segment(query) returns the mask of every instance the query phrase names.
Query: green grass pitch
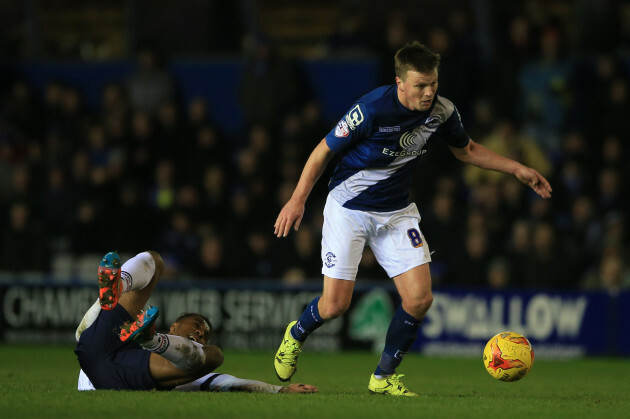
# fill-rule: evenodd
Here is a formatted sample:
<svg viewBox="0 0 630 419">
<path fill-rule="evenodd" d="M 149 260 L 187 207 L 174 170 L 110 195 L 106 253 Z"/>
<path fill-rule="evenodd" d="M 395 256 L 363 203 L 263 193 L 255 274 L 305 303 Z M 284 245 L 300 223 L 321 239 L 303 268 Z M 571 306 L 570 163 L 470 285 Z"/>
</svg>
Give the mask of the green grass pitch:
<svg viewBox="0 0 630 419">
<path fill-rule="evenodd" d="M 0 417 L 5 418 L 167 418 L 205 417 L 220 418 L 417 418 L 609 418 L 630 417 L 630 359 L 598 358 L 562 361 L 537 360 L 531 373 L 519 382 L 507 383 L 494 380 L 484 370 L 480 359 L 426 357 L 416 354 L 409 354 L 398 372 L 406 374 L 405 383 L 422 396 L 418 398 L 400 398 L 372 395 L 367 392 L 368 379 L 378 359 L 376 354 L 357 352 L 333 353 L 303 353 L 294 381 L 318 385 L 321 393 L 310 395 L 282 395 L 224 393 L 132 392 L 118 391 L 77 392 L 78 365 L 71 346 L 26 346 L 0 345 Z M 253 378 L 278 384 L 272 365 L 273 354 L 228 352 L 221 371 L 245 378 Z"/>
</svg>

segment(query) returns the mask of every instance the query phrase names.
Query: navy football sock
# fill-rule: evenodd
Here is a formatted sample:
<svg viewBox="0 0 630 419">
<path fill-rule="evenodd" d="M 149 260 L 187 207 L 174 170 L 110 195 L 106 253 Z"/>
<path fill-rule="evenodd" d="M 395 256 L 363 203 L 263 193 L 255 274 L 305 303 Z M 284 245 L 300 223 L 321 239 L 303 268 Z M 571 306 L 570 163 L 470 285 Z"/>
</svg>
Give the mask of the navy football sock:
<svg viewBox="0 0 630 419">
<path fill-rule="evenodd" d="M 421 322 L 403 310 L 402 306 L 396 310 L 387 332 L 385 346 L 379 363 L 374 373 L 381 376 L 393 374 L 402 361 L 403 357 L 411 347 L 417 336 L 417 332 Z"/>
<path fill-rule="evenodd" d="M 291 334 L 297 341 L 303 342 L 306 340 L 307 336 L 322 325 L 325 321 L 319 316 L 318 303 L 320 297 L 317 297 L 308 305 L 303 313 L 291 330 Z"/>
</svg>

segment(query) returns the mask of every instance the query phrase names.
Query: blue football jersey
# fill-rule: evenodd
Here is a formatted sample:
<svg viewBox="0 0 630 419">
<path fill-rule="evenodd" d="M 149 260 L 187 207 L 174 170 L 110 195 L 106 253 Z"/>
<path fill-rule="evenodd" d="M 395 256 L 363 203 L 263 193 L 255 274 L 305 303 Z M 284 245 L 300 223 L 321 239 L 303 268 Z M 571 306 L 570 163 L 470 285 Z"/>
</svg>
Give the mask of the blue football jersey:
<svg viewBox="0 0 630 419">
<path fill-rule="evenodd" d="M 426 111 L 412 111 L 401 105 L 397 95 L 397 85 L 378 87 L 359 99 L 326 137 L 326 142 L 331 150 L 343 154 L 329 182 L 329 193 L 338 202 L 346 208 L 359 210 L 384 212 L 397 210 L 406 207 L 409 203 L 409 190 L 412 179 L 412 171 L 421 155 L 426 153 L 429 142 L 438 139 L 446 141 L 448 145 L 459 148 L 465 147 L 469 141 L 469 137 L 464 128 L 454 104 L 446 98 L 436 95 L 431 108 Z"/>
</svg>

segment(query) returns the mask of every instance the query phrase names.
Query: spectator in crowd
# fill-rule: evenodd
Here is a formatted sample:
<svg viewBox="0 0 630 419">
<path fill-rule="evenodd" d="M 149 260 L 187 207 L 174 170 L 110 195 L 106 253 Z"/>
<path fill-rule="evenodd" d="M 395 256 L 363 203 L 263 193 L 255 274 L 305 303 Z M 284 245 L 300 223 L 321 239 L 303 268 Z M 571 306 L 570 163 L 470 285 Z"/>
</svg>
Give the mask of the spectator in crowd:
<svg viewBox="0 0 630 419">
<path fill-rule="evenodd" d="M 303 281 L 312 277 L 312 272 L 317 270 L 320 266 L 320 250 L 317 244 L 314 231 L 310 224 L 305 224 L 292 238 L 292 243 L 280 245 L 275 257 L 277 265 L 284 271 L 281 275 L 285 279 L 289 277 L 295 282 L 298 280 Z"/>
<path fill-rule="evenodd" d="M 527 17 L 521 14 L 509 16 L 504 16 L 499 21 L 496 37 L 497 46 L 496 51 L 489 64 L 485 76 L 486 81 L 484 84 L 493 108 L 502 116 L 509 119 L 517 117 L 517 106 L 514 98 L 520 97 L 519 74 L 524 65 L 532 59 L 535 53 L 534 43 L 535 39 L 533 24 Z"/>
<path fill-rule="evenodd" d="M 525 270 L 528 263 L 528 256 L 532 247 L 531 240 L 531 223 L 523 219 L 515 221 L 511 228 L 511 234 L 506 246 L 506 255 L 510 270 L 511 284 L 516 287 L 527 288 L 527 277 Z"/>
<path fill-rule="evenodd" d="M 213 165 L 207 167 L 199 178 L 202 184 L 201 200 L 204 211 L 210 219 L 223 220 L 228 216 L 228 188 L 229 186 L 226 171 L 221 165 Z"/>
<path fill-rule="evenodd" d="M 488 268 L 487 281 L 487 286 L 492 289 L 497 290 L 504 289 L 511 286 L 509 266 L 505 259 L 501 258 L 495 258 L 490 261 Z"/>
<path fill-rule="evenodd" d="M 117 193 L 115 199 L 117 205 L 111 207 L 112 212 L 110 219 L 114 225 L 107 229 L 112 237 L 112 241 L 121 253 L 131 253 L 144 246 L 146 242 L 155 243 L 157 239 L 156 235 L 156 231 L 152 226 L 157 225 L 155 212 L 150 209 L 147 204 L 147 200 L 148 196 L 141 186 L 131 180 L 117 185 Z"/>
<path fill-rule="evenodd" d="M 630 288 L 630 271 L 627 264 L 626 264 L 616 248 L 611 248 L 609 251 L 605 252 L 597 270 L 588 274 L 581 285 L 585 289 L 604 290 L 615 297 L 622 289 Z"/>
<path fill-rule="evenodd" d="M 407 13 L 399 9 L 395 9 L 389 11 L 385 19 L 385 27 L 383 31 L 383 35 L 376 40 L 376 52 L 378 63 L 378 85 L 384 85 L 391 84 L 393 80 L 391 76 L 394 65 L 393 57 L 396 51 L 401 48 L 404 44 L 416 38 L 416 35 L 411 31 Z"/>
<path fill-rule="evenodd" d="M 3 222 L 4 227 L 2 231 L 2 242 L 0 245 L 0 249 L 2 253 L 0 258 L 2 269 L 15 273 L 28 271 L 35 272 L 45 272 L 49 267 L 48 242 L 42 242 L 41 238 L 45 237 L 46 233 L 41 224 L 35 219 L 31 217 L 31 211 L 28 205 L 23 202 L 17 201 L 9 206 L 7 217 Z"/>
<path fill-rule="evenodd" d="M 444 280 L 450 276 L 450 270 L 454 265 L 454 258 L 460 253 L 461 248 L 453 238 L 462 236 L 463 227 L 460 214 L 456 207 L 453 196 L 449 193 L 443 191 L 434 197 L 430 207 L 424 211 L 421 226 L 427 240 L 431 242 L 431 249 L 437 256 L 433 262 L 431 268 L 432 277 L 437 285 L 448 284 Z"/>
<path fill-rule="evenodd" d="M 488 285 L 488 281 L 489 265 L 492 258 L 488 241 L 488 234 L 482 230 L 469 230 L 466 235 L 464 241 L 463 253 L 455 260 L 453 270 L 450 276 L 449 286 L 467 287 L 480 288 Z"/>
<path fill-rule="evenodd" d="M 118 82 L 109 82 L 103 89 L 101 101 L 101 115 L 105 120 L 111 117 L 122 118 L 127 117 L 130 111 L 130 106 L 124 85 Z"/>
<path fill-rule="evenodd" d="M 159 105 L 156 115 L 156 154 L 158 158 L 171 158 L 178 162 L 184 162 L 186 158 L 187 147 L 183 146 L 192 142 L 193 138 L 186 137 L 186 132 L 179 118 L 179 112 L 177 104 L 171 100 L 166 100 Z"/>
<path fill-rule="evenodd" d="M 551 163 L 545 154 L 544 150 L 538 145 L 532 137 L 522 132 L 509 120 L 504 119 L 496 122 L 494 130 L 486 137 L 480 139 L 480 143 L 495 152 L 499 154 L 507 156 L 513 159 L 517 159 L 527 165 L 534 168 L 544 176 L 549 176 L 551 173 Z M 469 186 L 475 185 L 485 181 L 496 183 L 505 177 L 501 174 L 497 172 L 485 171 L 472 166 L 466 166 L 464 169 L 464 177 Z"/>
<path fill-rule="evenodd" d="M 541 222 L 535 225 L 532 232 L 531 242 L 531 246 L 525 260 L 523 268 L 524 276 L 524 283 L 529 287 L 540 289 L 547 289 L 572 288 L 578 286 L 579 282 L 579 277 L 571 263 L 567 258 L 563 244 L 559 242 L 555 231 L 550 223 Z"/>
<path fill-rule="evenodd" d="M 33 95 L 32 89 L 26 80 L 18 79 L 11 84 L 7 97 L 3 99 L 3 107 L 7 123 L 14 129 L 17 130 L 27 138 L 33 138 L 41 135 L 43 129 L 41 119 L 41 108 Z"/>
<path fill-rule="evenodd" d="M 568 82 L 570 71 L 570 63 L 566 56 L 565 40 L 562 27 L 550 25 L 542 29 L 539 45 L 539 52 L 534 58 L 525 63 L 520 72 L 519 77 L 521 91 L 523 119 L 526 128 L 545 150 L 556 150 L 559 146 L 559 134 L 564 127 L 566 114 L 570 99 Z"/>
<path fill-rule="evenodd" d="M 48 233 L 52 245 L 58 245 L 60 241 L 63 242 L 68 230 L 70 226 L 71 213 L 73 204 L 72 199 L 74 198 L 72 192 L 68 186 L 66 174 L 60 166 L 52 166 L 48 172 L 48 183 L 44 190 L 43 200 L 46 202 L 46 209 L 43 213 L 43 219 L 45 223 L 45 228 Z"/>
<path fill-rule="evenodd" d="M 194 265 L 193 275 L 201 280 L 230 278 L 231 274 L 225 262 L 226 258 L 224 247 L 223 240 L 219 235 L 214 234 L 203 237 L 199 250 L 199 257 Z"/>
<path fill-rule="evenodd" d="M 134 112 L 145 112 L 149 114 L 155 114 L 163 103 L 174 98 L 174 87 L 170 75 L 166 70 L 160 53 L 156 47 L 146 45 L 141 47 L 137 54 L 136 60 L 137 66 L 135 70 L 127 81 L 127 89 L 131 107 Z"/>
<path fill-rule="evenodd" d="M 197 235 L 191 218 L 186 212 L 179 210 L 175 210 L 170 217 L 167 228 L 158 240 L 158 247 L 163 250 L 161 253 L 165 263 L 165 278 L 173 278 L 178 275 L 189 274 L 193 270 L 199 250 L 200 243 L 200 239 Z"/>
<path fill-rule="evenodd" d="M 238 96 L 248 125 L 261 124 L 265 126 L 275 128 L 278 122 L 278 116 L 282 115 L 299 101 L 299 94 L 295 69 L 290 62 L 279 56 L 271 41 L 262 37 L 251 37 L 245 47 L 245 64 L 239 86 Z"/>
<path fill-rule="evenodd" d="M 128 174 L 130 178 L 146 187 L 148 185 L 153 174 L 153 166 L 156 159 L 156 136 L 153 121 L 149 114 L 142 112 L 135 112 L 131 118 L 130 139 L 126 147 L 126 152 L 128 160 Z"/>
</svg>

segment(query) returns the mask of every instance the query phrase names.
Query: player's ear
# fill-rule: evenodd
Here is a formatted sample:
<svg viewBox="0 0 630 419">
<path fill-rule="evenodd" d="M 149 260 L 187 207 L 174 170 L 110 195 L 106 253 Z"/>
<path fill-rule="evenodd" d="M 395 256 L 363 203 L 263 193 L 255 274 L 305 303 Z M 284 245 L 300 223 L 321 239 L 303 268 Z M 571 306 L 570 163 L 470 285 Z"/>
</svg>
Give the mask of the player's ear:
<svg viewBox="0 0 630 419">
<path fill-rule="evenodd" d="M 400 90 L 404 92 L 403 81 L 400 77 L 396 76 L 395 79 L 397 85 L 399 89 Z"/>
<path fill-rule="evenodd" d="M 169 329 L 169 334 L 175 334 L 175 332 L 179 324 L 177 323 L 179 322 L 175 322 L 173 323 L 172 323 Z"/>
</svg>

